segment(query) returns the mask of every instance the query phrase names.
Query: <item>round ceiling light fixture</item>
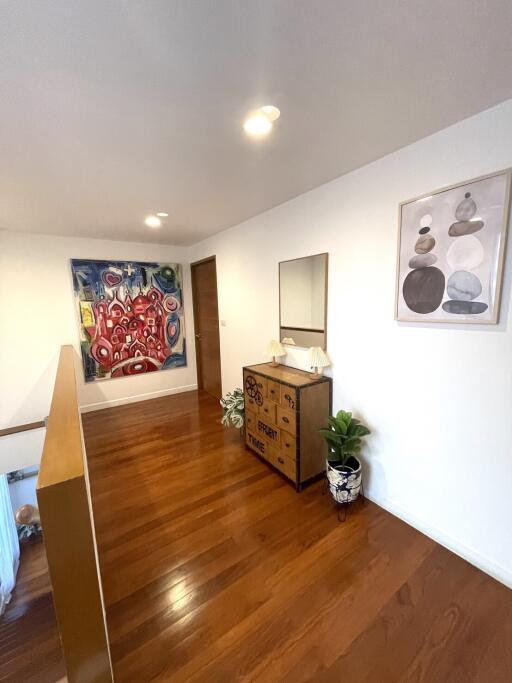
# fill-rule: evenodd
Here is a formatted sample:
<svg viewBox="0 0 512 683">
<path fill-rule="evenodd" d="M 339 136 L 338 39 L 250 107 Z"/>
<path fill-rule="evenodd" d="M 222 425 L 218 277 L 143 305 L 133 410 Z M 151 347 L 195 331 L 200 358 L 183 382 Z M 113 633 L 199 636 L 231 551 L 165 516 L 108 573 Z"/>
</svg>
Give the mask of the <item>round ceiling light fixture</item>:
<svg viewBox="0 0 512 683">
<path fill-rule="evenodd" d="M 157 228 L 161 226 L 161 220 L 155 215 L 150 215 L 145 218 L 145 222 L 146 226 L 153 228 Z"/>
<path fill-rule="evenodd" d="M 272 105 L 266 105 L 261 107 L 260 111 L 272 122 L 276 121 L 280 116 L 280 110 L 276 107 Z"/>
<path fill-rule="evenodd" d="M 263 113 L 257 113 L 248 117 L 244 123 L 244 129 L 249 136 L 260 137 L 267 135 L 272 129 L 272 123 Z"/>
<path fill-rule="evenodd" d="M 279 118 L 280 112 L 278 108 L 271 105 L 266 105 L 253 112 L 248 116 L 243 125 L 244 129 L 248 135 L 255 137 L 264 137 L 272 130 L 273 122 Z"/>
</svg>

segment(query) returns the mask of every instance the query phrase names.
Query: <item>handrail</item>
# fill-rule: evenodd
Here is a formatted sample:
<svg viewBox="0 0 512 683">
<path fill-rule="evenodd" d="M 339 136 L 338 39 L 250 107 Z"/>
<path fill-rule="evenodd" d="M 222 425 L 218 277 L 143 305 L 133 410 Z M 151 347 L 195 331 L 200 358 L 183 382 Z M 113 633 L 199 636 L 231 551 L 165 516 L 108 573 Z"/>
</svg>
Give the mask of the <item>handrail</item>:
<svg viewBox="0 0 512 683">
<path fill-rule="evenodd" d="M 6 436 L 36 429 L 43 428 L 46 426 L 46 420 L 41 420 L 43 421 L 39 421 L 11 427 L 0 430 L 0 437 Z"/>
<path fill-rule="evenodd" d="M 72 346 L 63 346 L 61 349 L 37 485 L 37 496 L 60 636 L 69 681 L 109 683 L 113 680 L 95 536 L 87 467 L 77 395 L 74 365 L 75 352 Z"/>
<path fill-rule="evenodd" d="M 38 489 L 60 483 L 66 480 L 84 475 L 84 455 L 82 451 L 82 437 L 80 416 L 79 412 L 74 367 L 74 350 L 72 346 L 63 346 L 60 353 L 46 435 L 41 462 Z"/>
</svg>

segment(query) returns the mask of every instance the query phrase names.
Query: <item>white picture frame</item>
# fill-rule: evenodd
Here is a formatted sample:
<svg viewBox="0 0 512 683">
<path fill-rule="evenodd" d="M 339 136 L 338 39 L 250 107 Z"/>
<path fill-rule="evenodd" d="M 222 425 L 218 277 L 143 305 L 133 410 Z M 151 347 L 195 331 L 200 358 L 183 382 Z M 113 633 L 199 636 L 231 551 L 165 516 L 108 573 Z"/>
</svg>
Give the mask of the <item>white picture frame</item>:
<svg viewBox="0 0 512 683">
<path fill-rule="evenodd" d="M 510 168 L 439 189 L 400 203 L 399 207 L 395 310 L 395 320 L 405 322 L 476 324 L 496 324 L 499 319 L 500 298 L 507 231 L 509 219 L 512 172 Z"/>
</svg>

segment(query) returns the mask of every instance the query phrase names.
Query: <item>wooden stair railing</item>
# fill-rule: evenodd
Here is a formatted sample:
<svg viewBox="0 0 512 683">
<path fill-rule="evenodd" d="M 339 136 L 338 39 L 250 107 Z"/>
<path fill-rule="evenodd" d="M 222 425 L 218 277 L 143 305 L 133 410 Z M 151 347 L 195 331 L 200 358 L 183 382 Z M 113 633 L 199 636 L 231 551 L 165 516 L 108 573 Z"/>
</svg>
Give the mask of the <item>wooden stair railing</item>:
<svg viewBox="0 0 512 683">
<path fill-rule="evenodd" d="M 36 429 L 44 428 L 47 423 L 43 420 L 35 422 L 24 424 L 2 429 L 0 431 L 0 437 L 12 435 L 29 431 Z"/>
<path fill-rule="evenodd" d="M 74 363 L 74 350 L 72 346 L 62 346 L 60 355 L 37 486 L 37 495 L 55 607 L 69 683 L 105 683 L 113 681 L 111 662 L 94 528 L 87 467 L 77 396 Z"/>
</svg>

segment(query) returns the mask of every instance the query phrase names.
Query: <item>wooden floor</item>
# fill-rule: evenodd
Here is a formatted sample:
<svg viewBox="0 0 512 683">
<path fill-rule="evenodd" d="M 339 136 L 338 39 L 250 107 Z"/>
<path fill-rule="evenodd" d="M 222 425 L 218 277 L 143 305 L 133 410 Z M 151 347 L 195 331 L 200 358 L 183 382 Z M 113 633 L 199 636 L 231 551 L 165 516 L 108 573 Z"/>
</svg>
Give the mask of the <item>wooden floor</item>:
<svg viewBox="0 0 512 683">
<path fill-rule="evenodd" d="M 234 681 L 309 681 L 463 683 L 512 682 L 512 592 L 372 503 L 357 504 L 342 524 L 319 483 L 299 494 L 241 446 L 237 433 L 221 428 L 218 402 L 204 394 L 193 392 L 84 415 L 84 426 L 116 682 L 173 681 L 229 682 Z"/>
<path fill-rule="evenodd" d="M 23 540 L 21 547 L 21 558 L 16 587 L 12 599 L 0 621 L 0 681 L 7 681 L 11 683 L 53 683 L 65 676 L 65 669 L 57 627 L 46 560 L 42 538 Z"/>
</svg>

